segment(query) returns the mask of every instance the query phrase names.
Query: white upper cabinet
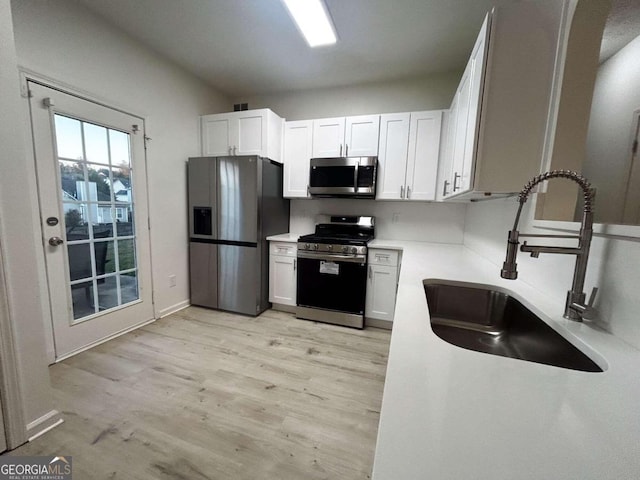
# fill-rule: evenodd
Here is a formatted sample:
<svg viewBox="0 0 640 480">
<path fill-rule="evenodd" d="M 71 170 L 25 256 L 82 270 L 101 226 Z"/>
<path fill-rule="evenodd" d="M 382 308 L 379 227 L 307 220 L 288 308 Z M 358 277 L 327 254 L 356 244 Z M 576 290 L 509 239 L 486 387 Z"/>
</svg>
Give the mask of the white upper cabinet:
<svg viewBox="0 0 640 480">
<path fill-rule="evenodd" d="M 378 140 L 380 116 L 376 115 L 332 118 L 313 120 L 313 158 L 328 158 L 346 156 L 378 156 Z"/>
<path fill-rule="evenodd" d="M 365 116 L 346 117 L 345 128 L 345 156 L 378 156 L 379 127 L 380 125 L 380 115 L 367 115 Z"/>
<path fill-rule="evenodd" d="M 447 196 L 457 195 L 468 191 L 471 186 L 471 173 L 476 143 L 476 132 L 479 119 L 479 112 L 478 103 L 480 99 L 480 92 L 482 85 L 482 76 L 489 17 L 487 16 L 484 22 L 468 63 L 463 74 L 454 98 L 456 105 L 455 116 L 451 119 L 454 124 L 452 134 L 452 162 L 451 177 L 447 179 L 450 186 Z"/>
<path fill-rule="evenodd" d="M 406 179 L 405 198 L 409 200 L 423 200 L 430 201 L 436 199 L 437 175 L 441 141 L 442 111 L 411 112 L 409 143 Z"/>
<path fill-rule="evenodd" d="M 345 133 L 345 117 L 332 118 L 313 120 L 313 139 L 312 158 L 330 158 L 343 156 Z"/>
<path fill-rule="evenodd" d="M 409 137 L 410 119 L 410 113 L 401 113 L 397 114 L 382 114 L 380 121 L 380 135 L 378 161 L 378 174 L 376 192 L 376 198 L 381 200 L 388 199 L 395 200 L 403 198 L 404 194 Z"/>
<path fill-rule="evenodd" d="M 282 137 L 283 119 L 268 109 L 260 109 L 201 116 L 202 142 L 202 156 L 260 155 L 278 162 L 282 162 Z"/>
<path fill-rule="evenodd" d="M 405 200 L 435 200 L 442 119 L 443 111 L 431 111 L 381 115 L 380 128 L 378 184 L 376 199 Z"/>
<path fill-rule="evenodd" d="M 462 199 L 511 194 L 519 191 L 528 180 L 539 173 L 545 151 L 547 136 L 547 126 L 554 111 L 552 91 L 554 82 L 558 78 L 557 59 L 562 57 L 560 48 L 565 48 L 562 40 L 566 2 L 519 2 L 495 8 L 485 19 L 452 103 L 446 135 L 446 149 L 441 160 L 451 167 L 450 175 L 443 172 L 438 184 L 438 197 Z"/>
<path fill-rule="evenodd" d="M 313 120 L 297 121 L 285 122 L 284 133 L 284 189 L 283 194 L 285 198 L 308 198 L 308 192 L 309 173 L 310 159 L 312 158 Z"/>
</svg>

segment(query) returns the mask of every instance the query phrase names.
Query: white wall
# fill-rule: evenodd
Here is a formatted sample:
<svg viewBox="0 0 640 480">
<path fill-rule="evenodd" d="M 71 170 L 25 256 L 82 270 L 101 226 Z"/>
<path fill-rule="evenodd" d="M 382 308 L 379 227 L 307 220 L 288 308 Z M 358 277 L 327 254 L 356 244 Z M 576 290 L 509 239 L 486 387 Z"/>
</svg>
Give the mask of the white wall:
<svg viewBox="0 0 640 480">
<path fill-rule="evenodd" d="M 106 103 L 145 117 L 146 134 L 151 138 L 147 153 L 150 204 L 152 257 L 156 310 L 161 315 L 189 302 L 186 184 L 186 158 L 199 154 L 198 115 L 231 110 L 229 100 L 198 79 L 184 71 L 85 9 L 79 2 L 68 0 L 44 1 L 33 0 L 14 0 L 12 4 L 18 65 L 102 100 Z M 170 289 L 168 277 L 176 274 L 177 286 Z M 30 186 L 31 198 L 35 200 L 35 191 Z"/>
<path fill-rule="evenodd" d="M 631 345 L 640 348 L 640 296 L 637 289 L 640 284 L 640 239 L 594 236 L 587 272 L 585 290 L 588 296 L 593 286 L 600 287 L 596 303 L 600 316 L 597 323 Z M 514 198 L 472 204 L 468 206 L 465 223 L 464 245 L 489 259 L 494 264 L 497 279 L 505 257 L 507 233 L 512 227 L 518 203 Z M 557 313 L 562 315 L 566 294 L 571 285 L 575 261 L 574 256 L 553 254 L 541 254 L 538 260 L 520 252 L 517 259 L 519 276 L 516 282 L 525 282 L 552 298 L 557 305 Z M 542 229 L 534 228 L 531 212 L 531 199 L 527 204 L 519 229 L 521 233 L 545 233 Z M 531 239 L 531 243 L 542 243 L 549 241 Z"/>
<path fill-rule="evenodd" d="M 35 215 L 36 200 L 26 192 L 33 191 L 35 182 L 29 168 L 28 143 L 29 132 L 24 126 L 26 121 L 23 107 L 20 100 L 19 80 L 9 0 L 0 0 L 0 103 L 2 110 L 0 121 L 0 245 L 4 265 L 0 265 L 0 275 L 5 274 L 9 320 L 0 311 L 0 321 L 9 322 L 13 331 L 23 406 L 24 427 L 51 412 L 53 403 L 50 386 L 42 322 L 43 314 L 38 277 L 39 264 L 36 259 L 41 247 L 37 233 L 38 221 Z"/>
<path fill-rule="evenodd" d="M 461 76 L 461 72 L 451 72 L 426 77 L 353 86 L 310 90 L 252 97 L 235 98 L 234 103 L 249 102 L 249 108 L 269 108 L 289 120 L 295 120 L 354 115 L 414 111 L 448 108 Z M 291 220 L 290 231 L 298 233 L 308 233 L 313 231 L 316 214 L 359 214 L 376 216 L 377 234 L 378 238 L 416 240 L 451 243 L 461 243 L 465 208 L 463 205 L 445 205 L 421 202 L 386 202 L 366 200 L 314 199 L 310 200 L 293 200 L 291 204 Z"/>
<path fill-rule="evenodd" d="M 441 243 L 450 243 L 459 244 L 463 242 L 464 223 L 466 204 L 445 204 L 441 203 L 380 201 L 357 199 L 313 199 L 309 200 L 291 200 L 291 216 L 290 231 L 295 233 L 304 234 L 313 232 L 316 221 L 316 216 L 320 214 L 339 215 L 364 215 L 376 217 L 376 237 L 381 239 L 410 240 Z"/>
<path fill-rule="evenodd" d="M 627 180 L 630 174 L 631 144 L 633 112 L 640 109 L 640 36 L 639 36 L 600 66 L 596 80 L 587 139 L 587 154 L 582 173 L 595 184 L 598 190 L 597 199 L 607 199 L 599 203 L 596 212 L 596 220 L 601 219 L 610 223 L 622 223 Z M 636 181 L 631 190 L 637 192 L 640 188 L 640 177 L 636 177 Z"/>
<path fill-rule="evenodd" d="M 298 120 L 327 117 L 402 112 L 448 108 L 462 74 L 461 70 L 418 78 L 360 85 L 348 87 L 340 87 L 248 97 L 237 97 L 232 103 L 248 103 L 250 109 L 261 108 L 270 108 L 279 115 L 289 120 Z"/>
</svg>

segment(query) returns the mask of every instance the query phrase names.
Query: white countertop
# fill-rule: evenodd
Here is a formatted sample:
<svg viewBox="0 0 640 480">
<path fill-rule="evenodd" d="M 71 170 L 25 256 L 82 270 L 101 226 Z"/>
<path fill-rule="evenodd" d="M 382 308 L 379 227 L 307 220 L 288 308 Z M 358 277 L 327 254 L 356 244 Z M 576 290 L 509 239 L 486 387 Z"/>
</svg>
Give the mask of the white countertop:
<svg viewBox="0 0 640 480">
<path fill-rule="evenodd" d="M 591 326 L 562 319 L 563 305 L 558 305 L 520 280 L 512 281 L 500 279 L 498 267 L 463 246 L 375 239 L 369 248 L 395 248 L 403 250 L 398 293 L 380 420 L 372 480 L 483 480 L 568 480 L 638 479 L 640 474 L 640 352 L 612 335 Z M 490 284 L 509 291 L 524 304 L 547 321 L 606 370 L 602 373 L 586 373 L 466 350 L 447 343 L 432 333 L 422 281 L 427 277 Z"/>
<path fill-rule="evenodd" d="M 266 237 L 266 240 L 271 241 L 276 241 L 292 243 L 297 243 L 299 237 L 304 234 L 292 233 L 286 233 L 282 234 L 274 235 Z"/>
</svg>

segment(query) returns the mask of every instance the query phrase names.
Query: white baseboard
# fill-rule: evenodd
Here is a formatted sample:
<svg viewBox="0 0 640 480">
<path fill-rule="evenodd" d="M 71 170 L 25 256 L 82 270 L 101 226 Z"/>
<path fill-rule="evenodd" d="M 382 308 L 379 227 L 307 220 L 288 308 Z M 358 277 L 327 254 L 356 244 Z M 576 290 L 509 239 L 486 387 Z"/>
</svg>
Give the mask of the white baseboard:
<svg viewBox="0 0 640 480">
<path fill-rule="evenodd" d="M 181 310 L 190 306 L 190 299 L 182 301 L 164 309 L 160 310 L 159 313 L 158 318 L 163 318 L 169 315 Z"/>
<path fill-rule="evenodd" d="M 365 318 L 365 326 L 367 327 L 382 328 L 380 329 L 392 330 L 393 322 L 393 321 L 375 319 L 369 318 Z"/>
<path fill-rule="evenodd" d="M 289 313 L 295 313 L 296 311 L 296 306 L 293 306 L 276 303 L 272 303 L 272 309 L 274 310 L 281 311 Z"/>
<path fill-rule="evenodd" d="M 63 423 L 60 413 L 56 410 L 51 410 L 51 411 L 26 425 L 28 441 L 31 441 L 55 427 Z"/>
<path fill-rule="evenodd" d="M 156 321 L 153 317 L 152 319 L 146 320 L 140 323 L 122 330 L 91 343 L 73 351 L 56 358 L 56 363 L 76 355 L 92 348 L 113 339 L 122 335 L 128 333 L 141 327 L 147 325 Z"/>
</svg>

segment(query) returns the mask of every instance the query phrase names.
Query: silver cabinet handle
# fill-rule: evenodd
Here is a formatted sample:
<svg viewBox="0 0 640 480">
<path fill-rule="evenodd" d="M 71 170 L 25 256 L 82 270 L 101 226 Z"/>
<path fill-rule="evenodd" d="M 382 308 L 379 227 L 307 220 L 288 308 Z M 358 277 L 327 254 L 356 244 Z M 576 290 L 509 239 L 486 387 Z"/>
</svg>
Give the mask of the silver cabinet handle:
<svg viewBox="0 0 640 480">
<path fill-rule="evenodd" d="M 410 186 L 407 186 L 406 189 L 406 198 L 409 199 L 411 194 L 411 191 Z"/>
<path fill-rule="evenodd" d="M 368 278 L 371 279 L 372 277 L 372 268 L 370 265 L 368 268 Z"/>
<path fill-rule="evenodd" d="M 447 188 L 450 182 L 448 180 L 444 180 L 443 192 L 442 195 L 445 196 L 448 194 Z"/>
<path fill-rule="evenodd" d="M 462 178 L 461 177 L 461 175 L 456 172 L 455 172 L 454 176 L 453 189 L 454 192 L 461 188 L 458 185 L 458 179 Z"/>
<path fill-rule="evenodd" d="M 339 149 L 339 155 L 341 158 L 342 154 L 342 144 L 340 144 Z"/>
<path fill-rule="evenodd" d="M 48 242 L 49 244 L 50 245 L 56 247 L 64 243 L 63 239 L 59 238 L 61 237 L 54 236 L 54 237 L 49 238 Z"/>
<path fill-rule="evenodd" d="M 237 154 L 236 149 L 237 151 L 237 146 L 234 145 L 233 148 L 233 155 L 236 156 Z"/>
<path fill-rule="evenodd" d="M 401 185 L 400 190 L 400 198 L 403 199 L 404 197 L 404 187 L 405 186 Z"/>
<path fill-rule="evenodd" d="M 293 270 L 296 271 L 297 267 L 297 259 L 294 259 L 293 264 Z"/>
<path fill-rule="evenodd" d="M 345 144 L 345 156 L 348 157 L 348 144 Z"/>
<path fill-rule="evenodd" d="M 233 155 L 232 150 L 232 146 L 229 146 L 228 148 L 228 152 L 229 156 Z"/>
</svg>

